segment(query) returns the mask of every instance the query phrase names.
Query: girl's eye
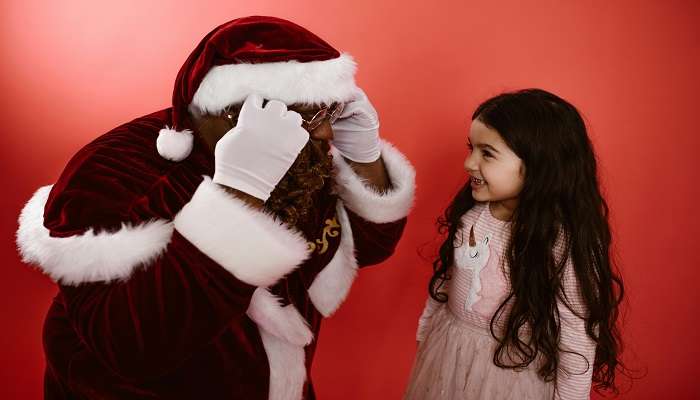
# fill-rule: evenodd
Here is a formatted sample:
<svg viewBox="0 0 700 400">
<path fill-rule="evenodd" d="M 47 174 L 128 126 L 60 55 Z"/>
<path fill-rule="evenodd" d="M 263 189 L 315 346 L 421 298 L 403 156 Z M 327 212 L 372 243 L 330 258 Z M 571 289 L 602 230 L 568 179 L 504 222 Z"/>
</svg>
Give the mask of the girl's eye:
<svg viewBox="0 0 700 400">
<path fill-rule="evenodd" d="M 483 150 L 483 154 L 485 158 L 493 158 L 493 156 L 489 151 L 485 150 L 484 152 Z"/>
</svg>

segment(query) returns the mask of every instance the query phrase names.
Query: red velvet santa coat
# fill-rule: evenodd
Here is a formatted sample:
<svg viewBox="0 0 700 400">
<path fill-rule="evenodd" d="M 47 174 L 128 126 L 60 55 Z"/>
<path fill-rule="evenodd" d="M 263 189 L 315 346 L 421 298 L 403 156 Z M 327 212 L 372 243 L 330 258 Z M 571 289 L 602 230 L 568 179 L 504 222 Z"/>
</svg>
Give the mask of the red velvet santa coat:
<svg viewBox="0 0 700 400">
<path fill-rule="evenodd" d="M 46 358 L 45 391 L 47 399 L 314 399 L 309 372 L 322 317 L 331 315 L 347 296 L 358 267 L 379 263 L 391 255 L 401 235 L 414 195 L 414 171 L 406 159 L 392 146 L 383 142 L 382 154 L 394 189 L 381 196 L 366 186 L 337 153 L 334 158 L 335 172 L 333 185 L 318 198 L 314 221 L 307 226 L 291 228 L 229 195 L 210 181 L 214 167 L 212 153 L 195 138 L 191 154 L 179 163 L 159 157 L 156 141 L 160 128 L 172 121 L 169 109 L 131 121 L 88 144 L 74 156 L 55 185 L 39 189 L 21 213 L 18 243 L 23 259 L 36 265 L 60 285 L 46 318 L 43 335 Z"/>
</svg>

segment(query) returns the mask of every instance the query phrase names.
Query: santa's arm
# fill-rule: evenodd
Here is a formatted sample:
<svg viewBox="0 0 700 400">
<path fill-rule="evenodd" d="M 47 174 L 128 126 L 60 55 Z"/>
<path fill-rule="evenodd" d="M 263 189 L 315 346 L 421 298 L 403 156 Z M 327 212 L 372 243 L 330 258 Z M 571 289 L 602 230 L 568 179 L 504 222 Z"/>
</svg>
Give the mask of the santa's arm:
<svg viewBox="0 0 700 400">
<path fill-rule="evenodd" d="M 413 204 L 415 191 L 415 170 L 402 153 L 386 141 L 381 141 L 381 159 L 369 164 L 349 163 L 336 151 L 334 157 L 337 190 L 348 213 L 348 218 L 351 226 L 358 265 L 365 266 L 380 263 L 392 254 L 403 232 L 407 217 Z"/>
<path fill-rule="evenodd" d="M 375 161 L 367 163 L 356 162 L 346 158 L 343 159 L 347 164 L 351 166 L 352 170 L 357 174 L 360 179 L 364 180 L 365 184 L 378 193 L 385 193 L 391 189 L 391 182 L 382 158 L 381 157 Z"/>
<path fill-rule="evenodd" d="M 35 264 L 59 284 L 72 325 L 85 346 L 106 366 L 116 373 L 133 380 L 153 378 L 165 373 L 211 340 L 230 324 L 240 325 L 242 335 L 249 335 L 252 345 L 259 340 L 255 325 L 245 316 L 257 287 L 270 285 L 300 264 L 306 257 L 306 243 L 298 235 L 259 211 L 251 209 L 241 201 L 234 198 L 207 178 L 200 184 L 192 198 L 171 221 L 155 219 L 136 225 L 122 224 L 119 229 L 96 231 L 91 228 L 79 233 L 63 230 L 60 217 L 69 220 L 75 213 L 70 204 L 81 203 L 75 196 L 86 196 L 84 191 L 79 194 L 67 190 L 54 196 L 53 206 L 63 210 L 47 210 L 47 216 L 56 215 L 56 219 L 44 221 L 44 208 L 50 188 L 41 188 L 23 210 L 18 233 L 18 245 L 25 261 Z M 96 199 L 111 193 L 107 190 L 89 194 Z"/>
</svg>

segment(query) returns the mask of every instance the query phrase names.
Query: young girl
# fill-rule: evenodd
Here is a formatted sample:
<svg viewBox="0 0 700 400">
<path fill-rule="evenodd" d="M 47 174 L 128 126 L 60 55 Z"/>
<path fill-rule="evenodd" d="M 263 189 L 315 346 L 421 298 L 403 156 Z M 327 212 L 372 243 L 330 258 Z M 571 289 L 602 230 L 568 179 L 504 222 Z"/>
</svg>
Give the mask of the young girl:
<svg viewBox="0 0 700 400">
<path fill-rule="evenodd" d="M 417 337 L 419 346 L 405 399 L 518 399 L 588 399 L 592 380 L 599 389 L 615 389 L 615 371 L 620 361 L 621 342 L 617 327 L 618 307 L 623 295 L 622 281 L 614 272 L 610 255 L 610 234 L 607 205 L 599 190 L 595 157 L 582 119 L 575 107 L 553 94 L 537 89 L 528 89 L 491 98 L 479 106 L 473 114 L 468 143 L 470 153 L 464 165 L 471 179 L 458 193 L 440 221 L 441 232 L 448 232 L 435 264 L 426 307 L 420 319 Z"/>
</svg>

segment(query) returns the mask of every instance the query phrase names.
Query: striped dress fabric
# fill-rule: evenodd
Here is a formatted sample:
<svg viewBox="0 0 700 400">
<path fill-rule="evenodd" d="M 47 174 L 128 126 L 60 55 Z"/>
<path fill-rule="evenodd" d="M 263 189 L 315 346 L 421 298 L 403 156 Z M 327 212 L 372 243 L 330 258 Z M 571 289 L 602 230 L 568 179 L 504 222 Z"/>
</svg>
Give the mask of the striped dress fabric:
<svg viewBox="0 0 700 400">
<path fill-rule="evenodd" d="M 490 334 L 490 323 L 494 314 L 509 292 L 507 267 L 503 261 L 510 234 L 510 224 L 493 216 L 487 203 L 479 203 L 463 216 L 463 228 L 457 238 L 454 264 L 449 270 L 450 279 L 443 288 L 449 296 L 447 304 L 437 302 L 429 297 L 419 321 L 417 339 L 420 343 L 405 399 L 510 399 L 543 398 L 566 399 L 588 399 L 590 395 L 592 368 L 595 352 L 595 344 L 585 331 L 585 321 L 576 315 L 586 316 L 586 310 L 580 297 L 573 269 L 569 261 L 565 267 L 563 282 L 564 293 L 571 309 L 562 303 L 558 303 L 561 331 L 559 347 L 560 364 L 555 381 L 545 382 L 535 373 L 539 363 L 537 359 L 525 370 L 518 372 L 493 365 L 493 350 L 497 341 Z M 495 325 L 496 333 L 500 333 L 508 308 Z M 561 240 L 554 250 L 555 257 L 563 257 L 563 245 Z M 435 371 L 435 369 L 448 369 L 451 371 Z M 522 334 L 527 335 L 529 330 L 525 329 Z M 455 336 L 450 338 L 436 336 Z"/>
</svg>

